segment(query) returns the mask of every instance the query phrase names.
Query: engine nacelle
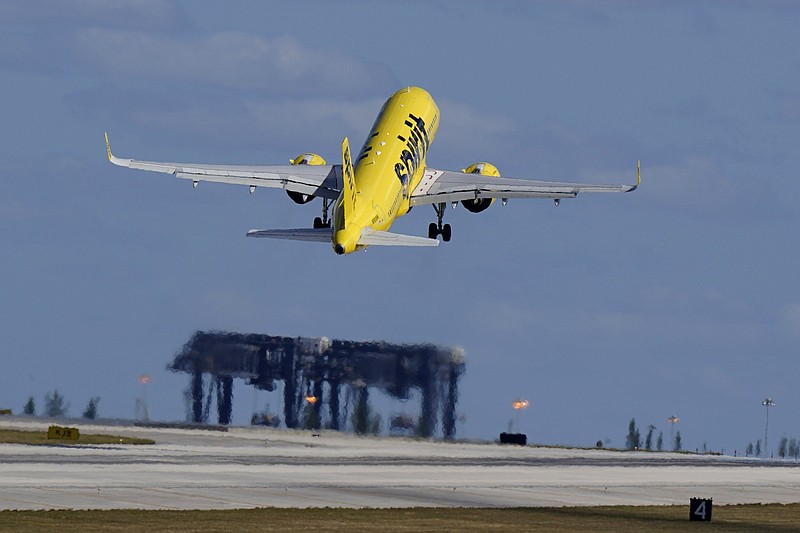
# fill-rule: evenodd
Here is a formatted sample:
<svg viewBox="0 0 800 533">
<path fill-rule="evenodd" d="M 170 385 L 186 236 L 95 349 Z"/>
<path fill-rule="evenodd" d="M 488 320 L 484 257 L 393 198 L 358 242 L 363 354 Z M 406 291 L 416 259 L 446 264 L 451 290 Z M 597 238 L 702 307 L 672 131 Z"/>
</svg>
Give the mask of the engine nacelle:
<svg viewBox="0 0 800 533">
<path fill-rule="evenodd" d="M 484 162 L 479 162 L 471 165 L 462 171 L 471 174 L 479 174 L 494 177 L 500 177 L 500 174 L 497 168 L 492 164 Z M 462 200 L 461 203 L 467 210 L 474 213 L 478 213 L 484 211 L 495 202 L 495 198 L 479 198 L 481 199 Z"/>
<path fill-rule="evenodd" d="M 322 157 L 314 153 L 302 153 L 295 158 L 289 160 L 292 165 L 323 165 L 327 163 Z M 308 203 L 315 198 L 315 196 L 287 190 L 287 194 L 295 203 L 302 204 Z"/>
</svg>

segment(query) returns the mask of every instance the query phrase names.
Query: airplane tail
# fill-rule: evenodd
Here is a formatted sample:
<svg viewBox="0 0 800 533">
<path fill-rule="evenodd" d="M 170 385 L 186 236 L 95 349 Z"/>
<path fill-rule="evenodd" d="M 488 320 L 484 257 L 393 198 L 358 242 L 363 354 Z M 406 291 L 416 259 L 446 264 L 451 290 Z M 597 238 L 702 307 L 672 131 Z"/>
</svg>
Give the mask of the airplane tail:
<svg viewBox="0 0 800 533">
<path fill-rule="evenodd" d="M 354 171 L 350 151 L 348 138 L 344 137 L 342 144 L 342 175 L 343 179 L 342 198 L 342 206 L 344 210 L 344 214 L 345 220 L 352 215 L 355 205 L 357 192 L 354 177 Z"/>
</svg>

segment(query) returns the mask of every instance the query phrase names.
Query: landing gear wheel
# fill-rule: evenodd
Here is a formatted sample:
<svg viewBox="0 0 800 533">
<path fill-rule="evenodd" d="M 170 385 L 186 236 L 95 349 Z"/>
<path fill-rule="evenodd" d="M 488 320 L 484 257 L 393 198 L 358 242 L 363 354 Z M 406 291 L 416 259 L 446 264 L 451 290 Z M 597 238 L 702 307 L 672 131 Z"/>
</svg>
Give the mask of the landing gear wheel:
<svg viewBox="0 0 800 533">
<path fill-rule="evenodd" d="M 434 239 L 439 235 L 441 235 L 444 242 L 449 242 L 452 234 L 451 227 L 448 223 L 443 225 L 443 217 L 447 204 L 445 203 L 432 204 L 437 216 L 437 222 L 429 224 L 428 238 Z"/>
<path fill-rule="evenodd" d="M 323 208 L 322 217 L 315 217 L 313 224 L 313 229 L 330 228 L 331 226 L 331 222 L 328 216 L 329 202 L 327 198 L 323 198 Z"/>
</svg>

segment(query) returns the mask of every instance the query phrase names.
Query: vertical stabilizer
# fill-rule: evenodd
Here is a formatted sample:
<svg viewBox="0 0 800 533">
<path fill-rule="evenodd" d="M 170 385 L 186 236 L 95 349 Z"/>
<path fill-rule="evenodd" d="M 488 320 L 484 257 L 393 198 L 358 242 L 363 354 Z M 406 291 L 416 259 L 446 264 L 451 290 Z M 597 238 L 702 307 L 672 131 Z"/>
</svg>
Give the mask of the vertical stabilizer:
<svg viewBox="0 0 800 533">
<path fill-rule="evenodd" d="M 342 201 L 342 205 L 344 209 L 344 218 L 352 217 L 354 211 L 356 199 L 356 189 L 354 175 L 354 171 L 350 151 L 348 138 L 346 136 L 342 143 L 342 174 L 343 178 Z"/>
</svg>

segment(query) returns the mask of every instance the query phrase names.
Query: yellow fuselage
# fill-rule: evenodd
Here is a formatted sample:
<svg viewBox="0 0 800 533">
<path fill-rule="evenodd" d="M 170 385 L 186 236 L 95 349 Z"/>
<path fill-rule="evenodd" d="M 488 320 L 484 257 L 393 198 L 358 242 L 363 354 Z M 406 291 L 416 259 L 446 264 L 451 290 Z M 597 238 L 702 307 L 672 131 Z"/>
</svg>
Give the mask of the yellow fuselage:
<svg viewBox="0 0 800 533">
<path fill-rule="evenodd" d="M 410 195 L 423 176 L 427 152 L 435 136 L 439 121 L 439 109 L 430 95 L 422 88 L 411 87 L 395 92 L 383 106 L 361 150 L 352 161 L 355 190 L 354 200 L 350 209 L 344 209 L 344 196 L 348 193 L 346 184 L 337 203 L 334 215 L 333 248 L 339 253 L 349 253 L 361 248 L 358 241 L 364 228 L 385 231 L 390 228 L 395 219 L 407 213 L 410 208 Z M 349 153 L 344 156 L 343 166 L 347 166 Z"/>
</svg>

